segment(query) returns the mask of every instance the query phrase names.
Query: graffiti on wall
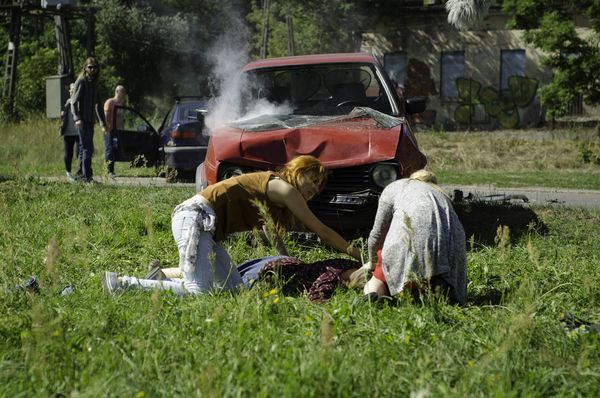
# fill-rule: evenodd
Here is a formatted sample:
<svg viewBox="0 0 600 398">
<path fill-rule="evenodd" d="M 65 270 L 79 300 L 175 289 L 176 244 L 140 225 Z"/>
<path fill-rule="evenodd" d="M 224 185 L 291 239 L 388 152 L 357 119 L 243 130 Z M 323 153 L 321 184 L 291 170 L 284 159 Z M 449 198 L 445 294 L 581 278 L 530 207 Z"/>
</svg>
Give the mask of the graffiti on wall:
<svg viewBox="0 0 600 398">
<path fill-rule="evenodd" d="M 460 78 L 456 80 L 459 102 L 454 114 L 455 123 L 464 124 L 487 123 L 494 117 L 502 128 L 516 128 L 519 124 L 519 108 L 525 108 L 533 102 L 539 83 L 537 79 L 519 76 L 509 76 L 508 81 L 508 88 L 504 90 L 498 90 L 490 86 L 483 88 L 482 84 L 472 79 Z"/>
</svg>

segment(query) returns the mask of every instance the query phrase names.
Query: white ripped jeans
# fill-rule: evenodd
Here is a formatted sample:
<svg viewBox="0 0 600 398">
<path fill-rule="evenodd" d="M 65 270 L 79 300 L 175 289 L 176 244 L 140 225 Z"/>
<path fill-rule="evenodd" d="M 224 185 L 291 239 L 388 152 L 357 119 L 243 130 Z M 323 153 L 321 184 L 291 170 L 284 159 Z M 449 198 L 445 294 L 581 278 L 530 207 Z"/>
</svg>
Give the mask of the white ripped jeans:
<svg viewBox="0 0 600 398">
<path fill-rule="evenodd" d="M 193 294 L 199 294 L 215 290 L 233 290 L 242 285 L 242 280 L 240 275 L 227 252 L 219 243 L 215 242 L 213 232 L 199 231 L 196 253 L 195 264 L 192 270 L 186 271 L 182 269 L 184 277 L 184 281 L 167 281 L 145 280 L 132 277 L 123 277 L 123 281 L 127 285 L 140 287 L 149 290 L 156 288 L 173 291 L 176 295 Z M 190 243 L 192 228 L 198 216 L 197 211 L 187 210 L 181 210 L 174 214 L 172 221 L 172 232 L 177 245 L 181 264 Z"/>
</svg>

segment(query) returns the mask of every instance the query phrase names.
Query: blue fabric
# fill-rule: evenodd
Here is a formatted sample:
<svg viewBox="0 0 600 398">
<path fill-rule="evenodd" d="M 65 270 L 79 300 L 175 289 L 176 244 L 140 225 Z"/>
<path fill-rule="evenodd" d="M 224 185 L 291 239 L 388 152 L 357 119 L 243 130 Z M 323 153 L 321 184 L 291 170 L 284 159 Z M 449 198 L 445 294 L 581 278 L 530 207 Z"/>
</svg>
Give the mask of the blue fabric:
<svg viewBox="0 0 600 398">
<path fill-rule="evenodd" d="M 93 123 L 84 121 L 82 127 L 78 128 L 79 136 L 79 141 L 80 149 L 79 153 L 81 157 L 82 162 L 83 181 L 90 181 L 93 175 L 92 166 L 92 157 L 94 149 L 93 143 L 93 139 L 94 127 Z"/>
<path fill-rule="evenodd" d="M 114 173 L 114 150 L 113 144 L 112 133 L 108 133 L 103 134 L 105 149 L 105 161 L 109 173 Z"/>
<path fill-rule="evenodd" d="M 253 284 L 257 279 L 260 271 L 267 263 L 280 259 L 291 258 L 287 256 L 279 255 L 277 256 L 270 256 L 261 258 L 257 258 L 246 261 L 237 266 L 238 271 L 242 278 L 243 283 L 246 288 L 251 288 Z"/>
</svg>

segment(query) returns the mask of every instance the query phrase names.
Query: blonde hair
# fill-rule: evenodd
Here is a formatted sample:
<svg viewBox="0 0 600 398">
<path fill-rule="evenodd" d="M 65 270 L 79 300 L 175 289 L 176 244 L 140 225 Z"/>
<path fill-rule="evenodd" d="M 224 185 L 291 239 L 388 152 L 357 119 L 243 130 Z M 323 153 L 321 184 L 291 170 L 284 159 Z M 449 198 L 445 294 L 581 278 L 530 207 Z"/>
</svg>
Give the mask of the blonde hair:
<svg viewBox="0 0 600 398">
<path fill-rule="evenodd" d="M 320 161 L 320 160 L 313 156 L 309 155 L 301 155 L 289 161 L 279 173 L 279 177 L 298 189 L 299 189 L 299 180 L 300 176 L 307 176 L 318 188 L 320 192 L 326 184 L 327 176 L 327 171 Z"/>
<path fill-rule="evenodd" d="M 450 197 L 438 184 L 437 178 L 433 172 L 424 169 L 420 169 L 411 174 L 409 178 L 415 180 L 427 183 L 435 189 L 437 190 L 450 200 L 452 199 Z"/>
<path fill-rule="evenodd" d="M 420 169 L 412 173 L 409 178 L 412 179 L 417 180 L 428 183 L 437 184 L 438 184 L 437 179 L 437 178 L 433 172 L 424 169 Z"/>
</svg>

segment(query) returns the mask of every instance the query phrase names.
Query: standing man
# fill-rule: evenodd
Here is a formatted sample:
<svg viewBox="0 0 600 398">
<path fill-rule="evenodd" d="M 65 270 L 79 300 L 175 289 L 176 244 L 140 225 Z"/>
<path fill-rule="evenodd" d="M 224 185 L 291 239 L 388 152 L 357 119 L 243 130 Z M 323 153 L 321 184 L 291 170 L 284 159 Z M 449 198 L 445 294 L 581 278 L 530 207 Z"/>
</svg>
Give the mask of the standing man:
<svg viewBox="0 0 600 398">
<path fill-rule="evenodd" d="M 98 81 L 100 73 L 98 61 L 93 57 L 88 57 L 85 62 L 83 69 L 75 83 L 74 94 L 71 100 L 71 108 L 73 119 L 78 130 L 80 143 L 80 153 L 82 164 L 82 179 L 84 183 L 93 183 L 92 158 L 94 149 L 93 144 L 94 118 L 101 124 L 103 132 L 106 132 L 106 125 L 105 118 L 100 99 L 98 85 Z"/>
<path fill-rule="evenodd" d="M 113 178 L 115 177 L 114 168 L 114 150 L 112 141 L 114 128 L 123 128 L 123 115 L 121 110 L 114 108 L 117 106 L 122 106 L 125 94 L 125 89 L 122 85 L 118 85 L 115 89 L 115 93 L 114 97 L 107 99 L 104 105 L 104 110 L 106 122 L 106 129 L 104 133 L 105 156 L 105 160 L 107 167 L 109 176 Z"/>
</svg>

